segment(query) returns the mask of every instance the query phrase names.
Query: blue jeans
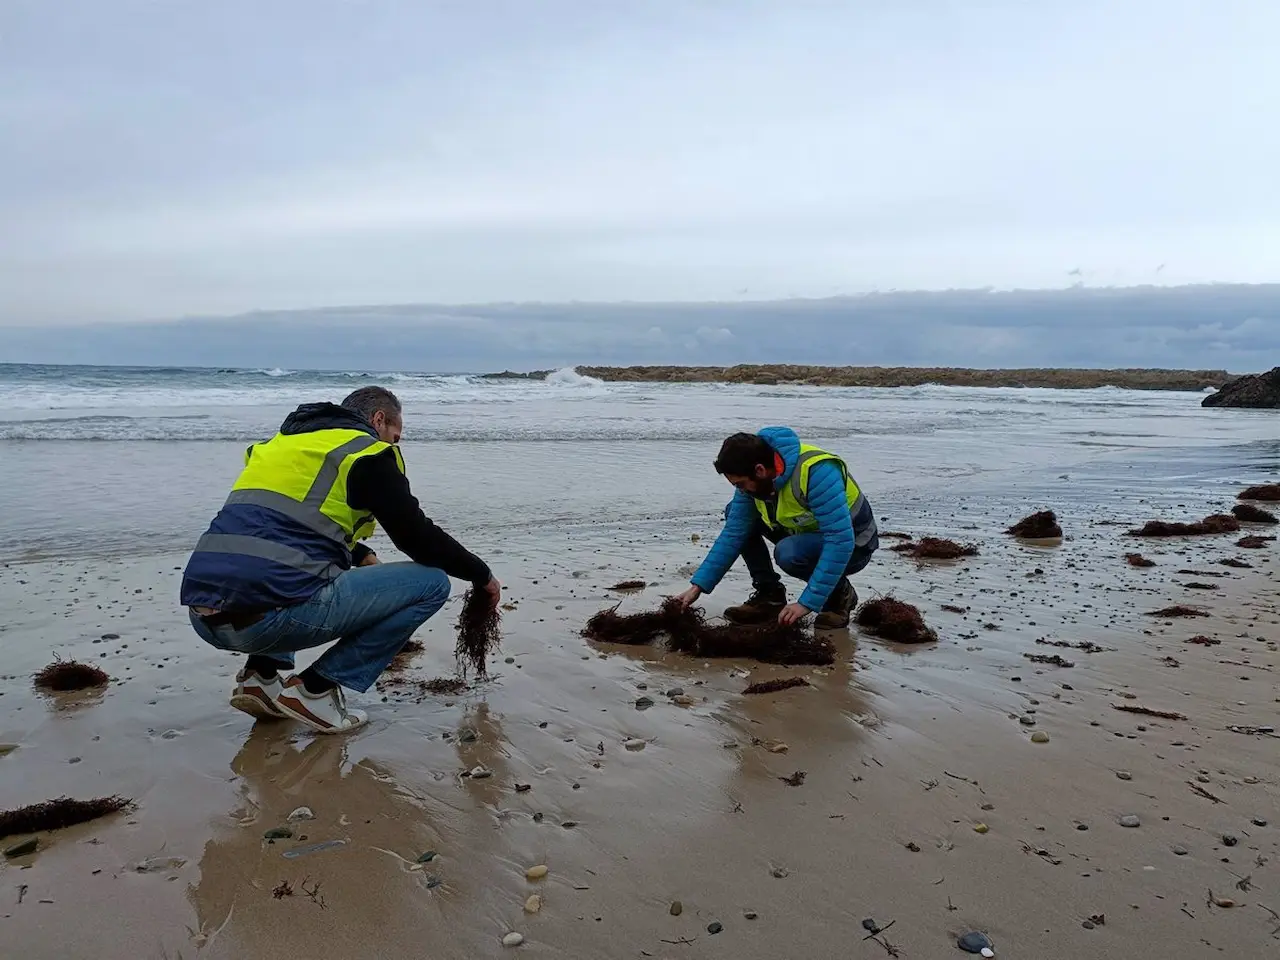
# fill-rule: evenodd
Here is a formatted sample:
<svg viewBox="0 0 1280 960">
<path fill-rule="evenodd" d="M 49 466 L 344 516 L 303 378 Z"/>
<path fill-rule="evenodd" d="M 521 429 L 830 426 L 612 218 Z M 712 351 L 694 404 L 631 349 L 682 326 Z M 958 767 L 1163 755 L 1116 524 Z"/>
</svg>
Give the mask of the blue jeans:
<svg viewBox="0 0 1280 960">
<path fill-rule="evenodd" d="M 781 588 L 782 580 L 772 562 L 767 541 L 774 543 L 773 558 L 784 572 L 790 576 L 808 582 L 815 570 L 824 545 L 821 533 L 790 534 L 770 527 L 757 517 L 752 531 L 742 549 L 741 556 L 750 574 L 753 586 L 756 590 Z M 844 573 L 846 577 L 856 574 L 867 566 L 879 544 L 877 535 L 869 543 L 855 548 Z"/>
<path fill-rule="evenodd" d="M 361 692 L 368 690 L 416 630 L 442 607 L 450 595 L 450 580 L 443 571 L 411 562 L 399 562 L 358 567 L 346 571 L 306 601 L 272 611 L 262 620 L 240 631 L 227 624 L 211 628 L 196 614 L 191 614 L 192 627 L 205 641 L 220 649 L 271 658 L 282 669 L 293 669 L 295 652 L 337 641 L 310 668 L 333 683 Z"/>
</svg>

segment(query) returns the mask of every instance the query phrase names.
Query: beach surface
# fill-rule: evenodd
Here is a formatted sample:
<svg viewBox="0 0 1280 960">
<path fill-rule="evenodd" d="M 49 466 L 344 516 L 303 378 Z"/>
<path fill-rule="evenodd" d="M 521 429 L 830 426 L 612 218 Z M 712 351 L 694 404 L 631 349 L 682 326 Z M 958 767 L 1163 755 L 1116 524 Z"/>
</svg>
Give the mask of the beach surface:
<svg viewBox="0 0 1280 960">
<path fill-rule="evenodd" d="M 241 439 L 28 438 L 10 413 L 0 472 L 28 471 L 32 512 L 6 512 L 0 631 L 0 810 L 57 797 L 124 795 L 133 806 L 96 822 L 40 834 L 36 852 L 0 862 L 0 938 L 6 956 L 83 958 L 361 956 L 641 958 L 958 956 L 957 935 L 983 930 L 1004 958 L 1267 956 L 1280 942 L 1280 737 L 1247 728 L 1275 726 L 1280 711 L 1277 543 L 1237 548 L 1238 534 L 1139 542 L 1124 532 L 1150 519 L 1188 520 L 1229 509 L 1242 485 L 1274 479 L 1280 451 L 1259 417 L 1208 417 L 1189 395 L 1062 400 L 1032 392 L 1029 406 L 960 391 L 874 401 L 817 389 L 611 395 L 593 385 L 537 408 L 546 432 L 633 430 L 632 440 L 498 438 L 405 443 L 416 493 L 485 558 L 507 585 L 503 643 L 485 678 L 452 695 L 426 694 L 417 682 L 451 675 L 459 595 L 418 636 L 426 648 L 363 699 L 372 722 L 352 737 L 315 738 L 289 723 L 255 723 L 225 705 L 240 660 L 202 644 L 175 603 L 185 553 L 235 476 Z M 950 537 L 980 550 L 962 561 L 921 563 L 883 548 L 855 584 L 864 600 L 888 592 L 919 607 L 940 641 L 912 648 L 888 644 L 857 629 L 833 633 L 838 658 L 830 667 L 785 668 L 589 643 L 579 631 L 598 609 L 647 610 L 681 588 L 716 534 L 727 489 L 709 470 L 713 441 L 688 434 L 737 422 L 864 421 L 868 403 L 899 433 L 878 438 L 833 425 L 823 443 L 854 461 L 886 532 Z M 98 664 L 113 680 L 98 693 L 38 693 L 30 676 L 57 656 Z M 1039 508 L 1056 509 L 1066 535 L 1060 543 L 1018 542 L 1004 528 Z M 194 430 L 221 419 L 249 433 L 283 412 L 269 404 L 220 411 L 206 404 Z M 634 426 L 637 409 L 676 410 L 699 403 L 664 439 Z M 714 615 L 749 589 L 738 568 L 703 604 Z M 810 686 L 746 696 L 748 683 L 796 675 Z M 97 463 L 80 484 L 40 464 Z M 408 426 L 433 422 L 426 400 L 406 409 Z M 1175 619 L 1151 614 L 1178 603 L 1208 615 Z M 639 594 L 608 589 L 631 578 L 648 582 Z M 479 473 L 466 491 L 454 479 L 469 463 Z M 535 415 L 516 403 L 505 430 Z M 1128 552 L 1142 552 L 1155 566 L 1131 567 Z M 1185 720 L 1117 710 L 1144 706 Z"/>
</svg>

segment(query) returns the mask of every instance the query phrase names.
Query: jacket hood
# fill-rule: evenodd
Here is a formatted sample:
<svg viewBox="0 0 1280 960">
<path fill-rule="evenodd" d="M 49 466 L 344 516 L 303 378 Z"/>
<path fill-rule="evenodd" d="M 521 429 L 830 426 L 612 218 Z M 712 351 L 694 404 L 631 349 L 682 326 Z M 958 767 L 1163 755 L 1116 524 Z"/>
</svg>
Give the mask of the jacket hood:
<svg viewBox="0 0 1280 960">
<path fill-rule="evenodd" d="M 776 477 L 774 483 L 775 491 L 781 490 L 789 481 L 799 459 L 801 441 L 795 431 L 788 427 L 777 426 L 764 428 L 757 434 L 782 458 L 784 465 L 783 472 Z"/>
<path fill-rule="evenodd" d="M 329 429 L 347 429 L 358 430 L 373 436 L 377 436 L 375 429 L 358 414 L 330 402 L 302 404 L 286 417 L 280 428 L 281 433 L 287 435 L 295 435 Z"/>
</svg>

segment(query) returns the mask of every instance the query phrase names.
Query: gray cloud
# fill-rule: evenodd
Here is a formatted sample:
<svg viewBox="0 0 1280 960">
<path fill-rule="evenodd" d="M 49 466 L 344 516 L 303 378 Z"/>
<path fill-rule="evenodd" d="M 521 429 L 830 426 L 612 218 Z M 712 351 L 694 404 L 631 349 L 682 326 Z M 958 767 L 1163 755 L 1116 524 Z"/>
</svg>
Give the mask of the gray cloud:
<svg viewBox="0 0 1280 960">
<path fill-rule="evenodd" d="M 145 0 L 8 0 L 0 19 L 0 325 L 91 323 L 355 303 L 774 299 L 917 288 L 1062 286 L 1076 266 L 1090 285 L 1275 280 L 1280 239 L 1280 129 L 1268 122 L 1280 76 L 1273 48 L 1280 8 L 1245 0 L 1199 5 L 1083 0 L 1072 4 L 794 3 L 657 0 L 648 4 L 499 0 L 478 4 L 382 4 L 296 1 L 156 4 Z M 1014 333 L 985 333 L 987 351 L 1021 350 Z M 660 322 L 672 344 L 691 338 Z"/>
<path fill-rule="evenodd" d="M 15 328 L 5 332 L 0 360 L 22 361 L 443 372 L 549 368 L 575 364 L 725 364 L 756 362 L 880 365 L 1179 367 L 1247 371 L 1268 367 L 1280 353 L 1280 284 L 1021 291 L 908 292 L 825 299 L 738 303 L 616 303 L 374 306 L 286 312 L 144 324 L 99 324 L 73 328 Z"/>
</svg>

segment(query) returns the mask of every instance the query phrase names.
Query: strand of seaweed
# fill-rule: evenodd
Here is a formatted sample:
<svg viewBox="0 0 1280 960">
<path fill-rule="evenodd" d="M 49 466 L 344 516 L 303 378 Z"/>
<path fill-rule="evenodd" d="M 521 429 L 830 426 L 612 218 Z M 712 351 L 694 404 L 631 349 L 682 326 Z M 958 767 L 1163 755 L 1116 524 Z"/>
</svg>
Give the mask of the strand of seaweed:
<svg viewBox="0 0 1280 960">
<path fill-rule="evenodd" d="M 486 589 L 472 587 L 465 595 L 457 623 L 458 636 L 455 651 L 459 672 L 464 678 L 469 668 L 474 669 L 479 677 L 487 676 L 487 657 L 498 649 L 501 641 L 500 624 L 500 611 Z"/>
</svg>

